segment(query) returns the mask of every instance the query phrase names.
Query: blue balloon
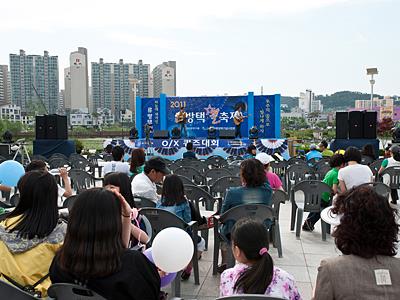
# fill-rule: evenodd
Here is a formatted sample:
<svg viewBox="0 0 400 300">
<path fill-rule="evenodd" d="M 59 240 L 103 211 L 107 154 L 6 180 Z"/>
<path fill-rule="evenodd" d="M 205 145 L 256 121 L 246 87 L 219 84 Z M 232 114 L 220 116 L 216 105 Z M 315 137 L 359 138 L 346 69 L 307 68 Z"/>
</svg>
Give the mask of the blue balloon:
<svg viewBox="0 0 400 300">
<path fill-rule="evenodd" d="M 11 187 L 16 187 L 19 180 L 25 173 L 24 167 L 18 162 L 13 160 L 8 160 L 0 164 L 0 184 L 5 185 Z"/>
</svg>

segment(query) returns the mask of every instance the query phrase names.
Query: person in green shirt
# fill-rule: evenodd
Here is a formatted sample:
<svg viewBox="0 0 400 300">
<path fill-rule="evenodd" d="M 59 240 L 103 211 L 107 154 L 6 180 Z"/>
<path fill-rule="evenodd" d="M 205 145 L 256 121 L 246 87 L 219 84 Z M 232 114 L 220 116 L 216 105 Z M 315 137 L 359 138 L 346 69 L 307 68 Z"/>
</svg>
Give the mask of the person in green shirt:
<svg viewBox="0 0 400 300">
<path fill-rule="evenodd" d="M 322 157 L 332 157 L 334 155 L 333 150 L 332 152 L 329 148 L 328 150 L 328 143 L 324 140 L 322 140 L 318 146 L 319 146 L 319 149 L 322 155 Z"/>
<path fill-rule="evenodd" d="M 338 183 L 339 183 L 338 179 L 338 175 L 339 169 L 343 168 L 345 163 L 344 162 L 344 158 L 342 154 L 336 154 L 331 157 L 329 162 L 331 169 L 325 176 L 322 182 L 326 183 L 328 185 L 332 188 L 333 194 L 337 194 Z M 303 225 L 302 229 L 305 231 L 313 231 L 315 223 L 320 219 L 320 212 L 311 212 L 308 216 Z M 321 196 L 322 200 L 321 203 L 321 207 L 327 207 L 331 205 L 330 200 L 331 196 L 328 192 L 324 192 Z"/>
</svg>

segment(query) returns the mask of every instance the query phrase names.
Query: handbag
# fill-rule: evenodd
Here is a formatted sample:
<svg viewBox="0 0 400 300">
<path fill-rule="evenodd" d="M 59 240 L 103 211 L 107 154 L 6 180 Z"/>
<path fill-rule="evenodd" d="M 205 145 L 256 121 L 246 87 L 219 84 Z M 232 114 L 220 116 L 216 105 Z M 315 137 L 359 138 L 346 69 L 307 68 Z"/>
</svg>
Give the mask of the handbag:
<svg viewBox="0 0 400 300">
<path fill-rule="evenodd" d="M 192 201 L 188 201 L 189 203 L 190 208 L 191 212 L 191 218 L 192 220 L 197 222 L 198 224 L 198 226 L 205 224 L 207 224 L 207 219 L 203 216 L 201 216 L 200 212 L 195 206 Z"/>
<path fill-rule="evenodd" d="M 34 297 L 39 298 L 43 297 L 42 296 L 41 292 L 37 290 L 36 291 L 36 287 L 49 277 L 49 272 L 32 285 L 28 285 L 24 286 L 20 284 L 8 276 L 2 273 L 1 272 L 2 277 L 3 275 L 5 279 L 18 288 Z"/>
</svg>

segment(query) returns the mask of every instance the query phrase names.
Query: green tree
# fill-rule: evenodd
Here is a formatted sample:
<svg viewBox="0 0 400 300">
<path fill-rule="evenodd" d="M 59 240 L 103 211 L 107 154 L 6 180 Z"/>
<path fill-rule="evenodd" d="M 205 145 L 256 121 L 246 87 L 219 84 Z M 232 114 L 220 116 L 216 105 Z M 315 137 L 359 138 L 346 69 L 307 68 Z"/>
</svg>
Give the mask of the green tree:
<svg viewBox="0 0 400 300">
<path fill-rule="evenodd" d="M 16 135 L 20 133 L 24 128 L 23 124 L 19 122 L 11 122 L 7 120 L 0 120 L 0 132 L 2 133 L 8 130 L 9 131 L 15 136 Z"/>
<path fill-rule="evenodd" d="M 378 136 L 381 140 L 382 144 L 385 149 L 387 141 L 387 140 L 391 139 L 394 129 L 395 125 L 392 119 L 393 118 L 388 117 L 387 118 L 383 118 L 382 120 L 378 122 L 378 126 L 377 130 Z"/>
</svg>

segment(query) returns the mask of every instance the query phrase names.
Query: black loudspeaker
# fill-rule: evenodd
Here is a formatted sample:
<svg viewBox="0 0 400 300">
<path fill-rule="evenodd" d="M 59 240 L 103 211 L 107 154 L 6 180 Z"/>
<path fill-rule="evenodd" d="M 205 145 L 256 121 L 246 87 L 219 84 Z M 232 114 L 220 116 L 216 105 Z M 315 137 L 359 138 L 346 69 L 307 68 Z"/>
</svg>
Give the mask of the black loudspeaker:
<svg viewBox="0 0 400 300">
<path fill-rule="evenodd" d="M 367 139 L 376 139 L 377 137 L 377 112 L 375 111 L 365 111 L 364 113 L 363 126 L 364 138 Z"/>
<path fill-rule="evenodd" d="M 359 111 L 353 111 L 349 112 L 349 138 L 352 139 L 362 139 L 363 137 L 363 112 Z"/>
<path fill-rule="evenodd" d="M 220 129 L 219 132 L 219 138 L 222 139 L 234 139 L 235 137 L 235 130 L 231 129 Z"/>
<path fill-rule="evenodd" d="M 346 139 L 348 138 L 349 124 L 349 119 L 348 121 L 349 115 L 348 117 L 348 112 L 336 112 L 336 139 Z"/>
<path fill-rule="evenodd" d="M 10 150 L 11 144 L 0 144 L 0 156 L 4 157 L 4 158 L 8 159 L 11 152 Z"/>
<path fill-rule="evenodd" d="M 68 139 L 68 135 L 67 118 L 66 116 L 52 115 L 47 115 L 43 116 L 36 116 L 36 139 L 61 139 L 65 140 Z"/>
<path fill-rule="evenodd" d="M 63 140 L 68 139 L 68 135 L 67 120 L 66 116 L 54 115 L 48 115 L 47 118 L 47 139 L 61 139 Z"/>
<path fill-rule="evenodd" d="M 36 116 L 36 123 L 35 127 L 36 135 L 36 139 L 46 139 L 46 130 L 47 116 Z"/>
<path fill-rule="evenodd" d="M 47 116 L 46 133 L 46 139 L 57 139 L 57 116 L 55 115 L 49 115 Z"/>
<path fill-rule="evenodd" d="M 68 130 L 67 121 L 67 117 L 65 116 L 56 115 L 57 119 L 57 139 L 61 139 L 66 140 L 68 139 Z"/>
<path fill-rule="evenodd" d="M 156 139 L 169 139 L 169 131 L 167 130 L 154 130 L 153 138 Z"/>
</svg>

